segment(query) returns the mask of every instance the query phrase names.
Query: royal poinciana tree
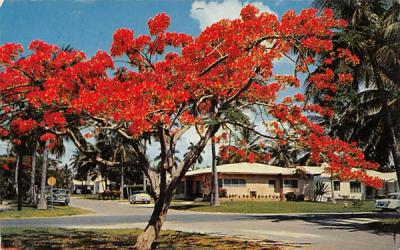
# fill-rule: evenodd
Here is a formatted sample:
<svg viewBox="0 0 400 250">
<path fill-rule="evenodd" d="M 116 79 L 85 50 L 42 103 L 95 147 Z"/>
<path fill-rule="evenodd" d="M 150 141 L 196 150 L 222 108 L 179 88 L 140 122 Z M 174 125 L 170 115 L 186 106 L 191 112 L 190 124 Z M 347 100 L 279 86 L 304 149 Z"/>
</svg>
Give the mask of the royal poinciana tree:
<svg viewBox="0 0 400 250">
<path fill-rule="evenodd" d="M 381 180 L 367 176 L 365 169 L 375 169 L 377 165 L 364 160 L 364 155 L 356 146 L 325 135 L 324 129 L 308 120 L 307 114 L 314 113 L 324 116 L 332 116 L 332 111 L 323 105 L 305 105 L 303 95 L 299 93 L 283 98 L 278 98 L 287 86 L 299 87 L 301 83 L 297 75 L 278 75 L 273 72 L 273 63 L 284 57 L 292 58 L 292 50 L 296 51 L 295 65 L 297 74 L 309 74 L 309 68 L 318 66 L 322 70 L 308 78 L 318 89 L 327 89 L 326 100 L 330 98 L 329 92 L 334 93 L 337 85 L 349 83 L 353 77 L 345 72 L 337 74 L 328 67 L 332 60 L 325 57 L 324 61 L 318 61 L 319 54 L 329 52 L 332 58 L 339 58 L 352 65 L 359 60 L 345 50 L 333 51 L 331 39 L 334 30 L 344 27 L 344 21 L 334 19 L 332 11 L 327 10 L 319 15 L 315 9 L 304 10 L 297 16 L 293 10 L 283 15 L 280 21 L 271 13 L 261 13 L 254 7 L 248 4 L 241 12 L 241 18 L 233 20 L 222 20 L 207 28 L 195 38 L 185 34 L 166 31 L 171 21 L 166 14 L 159 14 L 148 21 L 149 34 L 137 36 L 130 29 L 119 29 L 114 33 L 111 54 L 101 51 L 89 59 L 80 51 L 61 51 L 58 47 L 39 41 L 32 42 L 29 48 L 33 53 L 22 56 L 23 46 L 16 44 L 6 44 L 0 47 L 1 131 L 3 138 L 24 135 L 37 128 L 43 129 L 41 140 L 55 140 L 57 133 L 69 136 L 80 151 L 99 164 L 111 167 L 126 165 L 134 165 L 141 169 L 150 181 L 155 206 L 146 230 L 138 238 L 136 245 L 137 249 L 149 249 L 159 233 L 166 216 L 177 185 L 190 167 L 194 164 L 205 147 L 218 131 L 230 126 L 243 127 L 263 138 L 256 153 L 236 147 L 226 147 L 221 150 L 221 157 L 237 154 L 244 160 L 268 159 L 269 155 L 258 149 L 273 141 L 284 144 L 289 142 L 309 151 L 314 164 L 329 163 L 329 171 L 344 179 L 355 179 L 375 187 L 381 187 Z M 133 148 L 136 160 L 120 162 L 105 159 L 87 142 L 87 138 L 105 129 L 112 130 L 122 136 Z M 197 131 L 199 138 L 181 160 L 177 161 L 177 144 L 189 130 Z M 152 136 L 160 147 L 160 160 L 156 166 L 151 165 L 152 161 L 145 152 L 146 144 Z M 251 126 L 233 118 L 232 113 L 241 111 L 256 112 L 260 126 Z M 93 129 L 92 134 L 82 134 L 82 127 Z M 114 61 L 127 62 L 123 67 L 115 68 Z"/>
</svg>

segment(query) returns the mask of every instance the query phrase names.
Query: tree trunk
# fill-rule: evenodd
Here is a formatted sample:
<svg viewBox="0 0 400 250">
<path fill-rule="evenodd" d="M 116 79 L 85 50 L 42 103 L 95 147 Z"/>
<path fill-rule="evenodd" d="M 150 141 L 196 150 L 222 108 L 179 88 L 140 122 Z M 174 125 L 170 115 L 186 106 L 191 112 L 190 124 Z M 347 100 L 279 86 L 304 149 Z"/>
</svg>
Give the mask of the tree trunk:
<svg viewBox="0 0 400 250">
<path fill-rule="evenodd" d="M 48 154 L 48 150 L 47 145 L 48 147 L 48 142 L 46 142 L 45 147 L 43 153 L 43 159 L 41 176 L 41 180 L 40 197 L 39 201 L 38 206 L 37 208 L 41 210 L 46 210 L 47 208 L 47 201 L 45 195 L 46 184 L 47 176 L 47 170 Z"/>
<path fill-rule="evenodd" d="M 334 205 L 336 203 L 334 191 L 334 183 L 332 173 L 331 174 L 330 178 L 331 184 L 331 201 Z"/>
<path fill-rule="evenodd" d="M 18 179 L 19 169 L 19 155 L 17 151 L 16 160 L 15 170 L 14 181 L 14 185 L 15 193 L 18 201 L 19 191 L 19 182 L 18 184 L 19 178 Z"/>
<path fill-rule="evenodd" d="M 21 155 L 18 151 L 18 148 L 17 151 L 16 167 L 15 174 L 15 184 L 17 199 L 17 210 L 20 211 L 22 210 L 22 199 L 21 180 L 21 161 L 22 163 Z"/>
<path fill-rule="evenodd" d="M 121 175 L 120 190 L 120 199 L 122 200 L 124 197 L 124 166 L 121 166 Z"/>
<path fill-rule="evenodd" d="M 147 193 L 147 185 L 146 176 L 144 172 L 143 175 L 143 192 L 146 193 Z"/>
<path fill-rule="evenodd" d="M 175 189 L 172 191 L 165 193 L 164 200 L 162 196 L 156 201 L 154 209 L 149 222 L 145 229 L 143 233 L 138 236 L 137 241 L 135 245 L 135 249 L 142 250 L 146 250 L 151 249 L 152 244 L 157 238 L 161 230 L 161 228 L 165 220 L 171 201 L 173 197 L 173 192 Z"/>
<path fill-rule="evenodd" d="M 212 139 L 211 143 L 212 159 L 212 190 L 211 205 L 216 206 L 220 206 L 219 198 L 218 181 L 218 175 L 216 163 L 216 154 L 215 143 Z"/>
<path fill-rule="evenodd" d="M 31 205 L 36 205 L 35 185 L 36 165 L 36 152 L 37 146 L 36 143 L 33 149 L 32 158 L 31 175 L 31 179 L 29 192 L 30 196 Z"/>
</svg>

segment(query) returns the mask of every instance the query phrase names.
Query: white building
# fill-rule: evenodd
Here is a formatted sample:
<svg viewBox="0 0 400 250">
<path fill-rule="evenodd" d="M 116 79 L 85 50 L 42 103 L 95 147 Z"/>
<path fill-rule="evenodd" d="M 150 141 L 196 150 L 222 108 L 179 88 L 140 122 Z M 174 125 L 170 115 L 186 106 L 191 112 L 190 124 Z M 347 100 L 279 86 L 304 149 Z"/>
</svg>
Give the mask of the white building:
<svg viewBox="0 0 400 250">
<path fill-rule="evenodd" d="M 228 164 L 217 166 L 219 186 L 219 192 L 229 198 L 255 198 L 275 200 L 284 199 L 286 193 L 291 192 L 304 195 L 305 200 L 314 200 L 314 186 L 317 181 L 323 181 L 331 189 L 330 175 L 325 173 L 323 167 L 309 166 L 305 166 L 294 168 L 286 168 L 264 164 L 243 162 L 243 163 Z M 380 195 L 384 195 L 399 190 L 397 186 L 397 179 L 395 173 L 383 173 L 367 169 L 368 175 L 380 177 L 384 182 L 383 188 L 378 190 L 368 187 L 361 183 L 356 181 L 346 181 L 334 180 L 334 194 L 337 199 L 372 199 Z M 205 197 L 211 193 L 211 168 L 204 168 L 187 172 L 182 182 L 177 189 L 177 198 Z M 324 195 L 328 200 L 331 196 L 331 191 Z"/>
<path fill-rule="evenodd" d="M 333 180 L 333 189 L 335 198 L 340 199 L 373 199 L 380 196 L 385 196 L 390 193 L 397 192 L 399 189 L 397 183 L 397 179 L 396 172 L 380 172 L 372 170 L 367 170 L 368 175 L 373 177 L 377 177 L 383 180 L 383 188 L 377 189 L 365 186 L 364 184 L 356 181 L 347 181 Z M 321 175 L 315 176 L 314 179 L 316 181 L 321 180 L 332 190 L 331 184 L 330 175 L 326 173 L 321 173 Z M 328 193 L 323 196 L 331 197 L 331 192 Z"/>
<path fill-rule="evenodd" d="M 91 190 L 89 191 L 93 194 L 102 193 L 106 188 L 106 181 L 101 175 L 97 175 L 96 179 L 94 180 L 89 179 L 91 178 L 86 178 L 88 179 L 84 181 L 78 180 L 73 179 L 73 190 L 72 188 L 73 193 L 75 193 L 79 194 L 83 192 L 83 190 Z"/>
</svg>

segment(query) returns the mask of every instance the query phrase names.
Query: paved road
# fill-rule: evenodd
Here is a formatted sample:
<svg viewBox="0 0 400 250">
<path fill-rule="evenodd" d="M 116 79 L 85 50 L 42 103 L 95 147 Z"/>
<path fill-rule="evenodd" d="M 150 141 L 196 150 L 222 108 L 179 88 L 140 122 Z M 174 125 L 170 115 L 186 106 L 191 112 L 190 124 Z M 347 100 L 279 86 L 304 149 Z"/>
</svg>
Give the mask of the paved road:
<svg viewBox="0 0 400 250">
<path fill-rule="evenodd" d="M 397 235 L 390 234 L 376 233 L 365 225 L 373 221 L 363 214 L 342 216 L 342 217 L 327 215 L 312 216 L 308 215 L 258 215 L 201 213 L 185 211 L 170 210 L 167 220 L 163 228 L 175 230 L 223 235 L 231 235 L 244 238 L 278 242 L 284 246 L 293 247 L 301 247 L 307 249 L 383 249 L 387 250 L 400 248 L 400 239 L 397 239 Z M 4 220 L 0 221 L 0 226 L 45 226 L 91 228 L 144 228 L 152 210 L 150 205 L 136 205 L 115 201 L 102 201 L 78 199 L 71 199 L 72 206 L 93 210 L 94 214 L 57 218 L 40 218 Z"/>
</svg>

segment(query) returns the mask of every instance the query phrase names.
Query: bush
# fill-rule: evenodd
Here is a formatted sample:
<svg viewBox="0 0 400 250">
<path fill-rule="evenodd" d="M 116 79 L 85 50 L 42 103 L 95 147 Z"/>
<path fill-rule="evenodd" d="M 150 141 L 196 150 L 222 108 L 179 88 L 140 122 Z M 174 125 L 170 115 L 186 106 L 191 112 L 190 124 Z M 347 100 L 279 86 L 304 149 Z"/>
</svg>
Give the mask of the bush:
<svg viewBox="0 0 400 250">
<path fill-rule="evenodd" d="M 285 197 L 287 201 L 304 201 L 304 194 L 297 194 L 294 192 L 289 192 L 285 194 Z"/>
<path fill-rule="evenodd" d="M 295 201 L 296 199 L 296 194 L 293 192 L 289 192 L 285 194 L 285 197 L 287 201 Z"/>
<path fill-rule="evenodd" d="M 225 189 L 220 189 L 219 192 L 219 196 L 223 198 L 227 197 L 227 190 Z"/>
<path fill-rule="evenodd" d="M 99 194 L 99 198 L 105 200 L 112 200 L 120 198 L 120 191 L 116 190 L 111 190 L 113 191 L 107 190 L 105 190 L 105 191 Z"/>
</svg>

